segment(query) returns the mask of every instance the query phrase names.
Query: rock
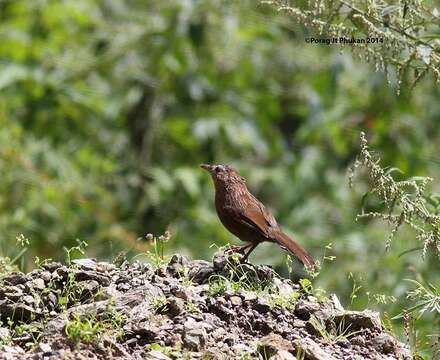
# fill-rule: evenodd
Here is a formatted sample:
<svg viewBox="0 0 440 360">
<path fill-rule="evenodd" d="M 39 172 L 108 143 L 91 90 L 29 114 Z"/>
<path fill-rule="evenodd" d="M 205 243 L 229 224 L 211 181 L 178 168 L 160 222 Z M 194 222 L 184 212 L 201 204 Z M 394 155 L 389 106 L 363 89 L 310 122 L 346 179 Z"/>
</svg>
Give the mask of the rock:
<svg viewBox="0 0 440 360">
<path fill-rule="evenodd" d="M 240 290 L 239 294 L 243 296 L 245 302 L 251 302 L 257 299 L 257 296 L 255 292 L 248 291 L 242 290 Z"/>
<path fill-rule="evenodd" d="M 269 359 L 272 360 L 295 360 L 298 359 L 289 352 L 285 350 L 280 350 L 277 352 L 278 353 Z"/>
<path fill-rule="evenodd" d="M 350 339 L 351 344 L 361 346 L 361 347 L 365 346 L 365 339 L 362 335 L 358 335 Z"/>
<path fill-rule="evenodd" d="M 33 297 L 34 296 L 28 295 L 27 295 L 22 298 L 23 302 L 24 302 L 29 305 L 33 304 L 35 301 Z"/>
<path fill-rule="evenodd" d="M 11 334 L 9 329 L 4 327 L 0 327 L 0 343 L 5 343 L 9 342 L 10 338 L 11 338 Z"/>
<path fill-rule="evenodd" d="M 230 300 L 232 306 L 241 306 L 242 304 L 242 299 L 238 296 L 231 296 L 229 300 Z"/>
<path fill-rule="evenodd" d="M 172 359 L 161 352 L 157 350 L 150 350 L 146 355 L 145 359 L 150 360 L 172 360 Z"/>
<path fill-rule="evenodd" d="M 336 294 L 331 294 L 330 297 L 330 299 L 333 303 L 335 309 L 339 311 L 344 311 L 344 309 L 339 300 L 339 299 Z"/>
<path fill-rule="evenodd" d="M 47 283 L 48 282 L 51 280 L 51 274 L 50 272 L 45 270 L 40 273 L 40 278 L 44 280 L 43 281 Z"/>
<path fill-rule="evenodd" d="M 0 354 L 3 353 L 14 355 L 24 354 L 24 350 L 20 347 L 18 346 L 14 346 L 2 345 L 0 348 Z"/>
<path fill-rule="evenodd" d="M 98 282 L 94 280 L 84 280 L 86 281 L 81 281 L 77 283 L 78 289 L 80 290 L 80 294 L 79 299 L 80 297 L 81 301 L 85 301 L 91 298 L 97 293 L 100 288 L 100 286 Z"/>
<path fill-rule="evenodd" d="M 100 272 L 101 273 L 105 273 L 113 271 L 116 267 L 116 265 L 115 264 L 111 264 L 106 262 L 99 262 L 96 266 L 96 271 Z"/>
<path fill-rule="evenodd" d="M 324 302 L 298 291 L 300 286 L 277 276 L 270 267 L 237 262 L 235 258 L 219 253 L 214 256 L 212 264 L 205 261 L 190 261 L 179 255 L 174 256 L 168 265 L 153 270 L 151 266 L 136 262 L 132 264 L 125 262 L 118 267 L 91 259 L 83 259 L 69 266 L 58 264 L 35 270 L 28 274 L 13 273 L 6 276 L 11 282 L 0 280 L 0 314 L 4 324 L 9 316 L 14 321 L 0 328 L 0 343 L 8 343 L 10 348 L 0 348 L 0 359 L 67 359 L 167 359 L 179 357 L 178 353 L 192 359 L 236 359 L 243 358 L 262 359 L 262 353 L 271 354 L 267 359 L 292 360 L 295 354 L 300 353 L 308 360 L 354 359 L 358 358 L 410 360 L 410 353 L 407 347 L 383 332 L 376 313 L 344 311 L 335 296 Z M 65 335 L 65 321 L 74 319 L 74 315 L 85 321 L 108 321 L 109 331 L 103 331 L 90 343 L 79 342 L 74 345 Z M 350 332 L 361 330 L 351 337 L 328 340 L 322 337 L 322 332 L 311 329 L 310 319 L 312 315 L 330 332 L 342 327 Z M 269 286 L 268 292 L 251 291 L 252 286 L 239 289 L 227 282 L 232 268 L 237 278 L 249 285 L 256 281 L 262 281 Z M 212 274 L 226 276 L 224 289 L 214 295 L 208 281 Z M 76 298 L 64 307 L 57 303 L 59 298 L 66 296 L 66 290 Z M 40 334 L 40 344 L 30 347 L 25 344 L 33 341 L 34 332 Z M 157 312 L 155 299 L 163 299 L 166 310 Z M 279 297 L 290 299 L 288 306 L 271 302 Z M 13 329 L 18 325 L 32 328 L 21 335 Z M 186 276 L 194 281 L 190 284 L 186 281 Z M 183 270 L 185 279 L 180 278 Z"/>
<path fill-rule="evenodd" d="M 293 357 L 289 357 L 290 354 L 289 351 L 294 349 L 288 340 L 284 339 L 279 335 L 274 333 L 272 333 L 260 339 L 257 346 L 257 352 L 266 359 L 286 359 L 284 360 L 296 359 Z"/>
<path fill-rule="evenodd" d="M 75 259 L 71 261 L 72 263 L 72 264 L 76 265 L 80 268 L 88 270 L 96 270 L 97 262 L 96 264 L 96 259 L 90 259 L 86 258 L 84 259 Z"/>
<path fill-rule="evenodd" d="M 193 298 L 194 297 L 194 293 L 192 292 L 190 288 L 187 288 L 179 286 L 174 286 L 174 287 L 170 289 L 171 293 L 175 296 L 186 301 L 187 301 Z"/>
<path fill-rule="evenodd" d="M 31 281 L 31 287 L 38 290 L 42 290 L 45 289 L 45 281 L 41 278 L 37 278 Z"/>
<path fill-rule="evenodd" d="M 205 345 L 207 335 L 205 329 L 198 324 L 194 321 L 189 320 L 184 323 L 184 327 L 183 340 L 185 346 L 189 349 L 195 351 L 200 351 Z"/>
<path fill-rule="evenodd" d="M 29 279 L 26 275 L 20 272 L 10 272 L 1 278 L 1 281 L 5 283 L 7 283 L 11 285 L 15 285 L 22 284 L 26 283 Z"/>
<path fill-rule="evenodd" d="M 1 298 L 6 298 L 14 302 L 19 301 L 24 294 L 22 290 L 19 288 L 15 286 L 6 286 L 1 290 L 3 294 L 2 294 Z"/>
<path fill-rule="evenodd" d="M 350 331 L 356 331 L 364 329 L 372 329 L 378 331 L 382 329 L 379 313 L 367 310 L 361 312 L 357 311 L 346 311 L 337 313 L 333 316 L 333 320 L 338 327 L 342 323 L 345 329 L 349 327 Z"/>
<path fill-rule="evenodd" d="M 36 319 L 39 314 L 37 310 L 28 305 L 21 303 L 16 303 L 12 304 L 8 303 L 4 300 L 0 300 L 0 314 L 2 321 L 7 321 L 8 317 L 14 321 L 20 321 L 27 322 Z"/>
<path fill-rule="evenodd" d="M 188 272 L 188 276 L 193 282 L 198 284 L 202 284 L 208 281 L 209 277 L 214 274 L 214 268 L 207 262 L 202 260 L 198 260 L 190 263 L 190 268 Z"/>
<path fill-rule="evenodd" d="M 309 338 L 305 338 L 295 342 L 296 348 L 300 351 L 305 354 L 305 358 L 308 360 L 338 360 L 328 352 L 323 349 L 315 342 Z"/>
<path fill-rule="evenodd" d="M 295 308 L 294 313 L 302 320 L 308 321 L 309 320 L 311 315 L 320 310 L 320 306 L 318 303 L 314 303 L 302 300 L 299 300 L 296 305 Z"/>
<path fill-rule="evenodd" d="M 78 281 L 90 280 L 94 280 L 98 283 L 103 286 L 108 286 L 110 283 L 110 279 L 108 276 L 104 275 L 91 271 L 84 271 L 80 270 L 75 273 L 75 280 Z"/>
<path fill-rule="evenodd" d="M 52 348 L 50 344 L 42 342 L 40 342 L 37 347 L 37 351 L 38 350 L 43 353 L 48 353 L 52 352 Z"/>
<path fill-rule="evenodd" d="M 265 298 L 258 298 L 256 303 L 254 305 L 254 309 L 260 313 L 266 313 L 271 310 L 270 306 Z"/>
<path fill-rule="evenodd" d="M 266 282 L 271 282 L 274 277 L 277 276 L 273 268 L 267 265 L 258 265 L 256 269 L 256 273 L 259 280 L 259 281 Z"/>
<path fill-rule="evenodd" d="M 215 271 L 220 272 L 225 268 L 227 263 L 227 259 L 223 251 L 218 251 L 220 252 L 215 253 L 213 257 L 213 266 Z"/>
<path fill-rule="evenodd" d="M 168 314 L 169 314 L 173 317 L 177 316 L 185 311 L 185 302 L 181 299 L 176 297 L 172 297 L 167 299 L 166 306 L 168 310 Z"/>
<path fill-rule="evenodd" d="M 376 350 L 381 353 L 386 354 L 391 353 L 396 351 L 396 343 L 395 339 L 386 333 L 383 333 L 378 335 L 371 340 L 371 343 Z"/>
<path fill-rule="evenodd" d="M 61 263 L 57 262 L 49 262 L 42 265 L 42 268 L 51 272 L 53 272 L 57 269 L 63 266 Z"/>
<path fill-rule="evenodd" d="M 188 264 L 188 259 L 184 256 L 178 254 L 174 254 L 176 255 L 173 255 L 169 262 L 167 266 L 167 270 L 172 276 L 179 277 L 183 276 L 185 272 L 185 268 Z"/>
</svg>

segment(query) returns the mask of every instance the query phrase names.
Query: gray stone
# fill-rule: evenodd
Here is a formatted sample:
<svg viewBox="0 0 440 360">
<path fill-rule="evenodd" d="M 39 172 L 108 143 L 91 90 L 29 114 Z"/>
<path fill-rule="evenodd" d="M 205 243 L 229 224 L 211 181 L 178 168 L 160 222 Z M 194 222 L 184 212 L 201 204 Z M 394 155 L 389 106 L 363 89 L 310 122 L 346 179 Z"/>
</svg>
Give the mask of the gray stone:
<svg viewBox="0 0 440 360">
<path fill-rule="evenodd" d="M 4 343 L 8 342 L 11 337 L 11 334 L 9 329 L 4 327 L 0 327 L 0 343 Z"/>
<path fill-rule="evenodd" d="M 88 270 L 96 270 L 96 268 L 97 264 L 96 259 L 83 258 L 85 259 L 75 259 L 71 261 L 74 264 L 79 266 L 80 268 Z"/>
<path fill-rule="evenodd" d="M 259 340 L 257 347 L 257 351 L 263 358 L 270 359 L 288 360 L 292 359 L 286 354 L 290 354 L 289 351 L 293 349 L 291 342 L 285 339 L 278 334 L 272 333 L 264 337 Z"/>
<path fill-rule="evenodd" d="M 202 260 L 198 260 L 190 263 L 189 267 L 188 276 L 193 282 L 198 284 L 202 284 L 208 281 L 209 277 L 214 274 L 214 270 L 212 266 L 207 262 Z"/>
<path fill-rule="evenodd" d="M 1 278 L 2 281 L 11 285 L 15 285 L 22 284 L 26 283 L 29 279 L 26 275 L 20 272 L 10 272 Z"/>
<path fill-rule="evenodd" d="M 45 281 L 41 278 L 37 278 L 33 280 L 32 279 L 31 285 L 34 289 L 43 290 L 45 287 Z"/>
<path fill-rule="evenodd" d="M 16 303 L 12 304 L 8 303 L 4 300 L 0 300 L 0 315 L 2 320 L 5 321 L 9 318 L 15 321 L 22 321 L 27 322 L 35 319 L 40 314 L 35 309 L 25 304 L 21 303 Z"/>
<path fill-rule="evenodd" d="M 327 351 L 322 348 L 315 342 L 309 338 L 305 338 L 300 340 L 295 341 L 296 348 L 301 350 L 305 354 L 305 358 L 309 360 L 335 360 L 337 359 Z"/>
<path fill-rule="evenodd" d="M 93 271 L 84 271 L 80 270 L 75 273 L 75 280 L 78 281 L 90 280 L 94 280 L 103 286 L 108 286 L 110 283 L 110 279 L 108 276 L 97 273 Z"/>
<path fill-rule="evenodd" d="M 227 262 L 227 259 L 223 251 L 220 251 L 213 255 L 213 266 L 215 270 L 219 272 L 223 270 L 226 266 Z"/>
<path fill-rule="evenodd" d="M 379 313 L 367 310 L 361 312 L 357 311 L 346 311 L 337 313 L 333 316 L 333 320 L 338 327 L 342 322 L 345 328 L 350 328 L 350 331 L 357 331 L 363 329 L 372 329 L 378 331 L 382 329 Z"/>
<path fill-rule="evenodd" d="M 86 281 L 81 281 L 77 283 L 78 288 L 81 291 L 80 296 L 81 301 L 83 301 L 87 300 L 91 298 L 97 293 L 100 288 L 100 286 L 98 282 L 94 280 L 84 280 Z"/>
<path fill-rule="evenodd" d="M 107 273 L 113 271 L 115 268 L 116 270 L 116 265 L 110 263 L 104 262 L 98 262 L 96 266 L 96 271 L 100 272 L 101 273 Z"/>
<path fill-rule="evenodd" d="M 174 254 L 176 255 L 173 255 L 169 262 L 167 266 L 167 271 L 173 276 L 180 277 L 184 275 L 186 266 L 188 265 L 188 259 L 184 256 L 178 254 Z"/>
<path fill-rule="evenodd" d="M 48 282 L 51 280 L 51 273 L 49 271 L 45 270 L 46 271 L 42 271 L 39 276 L 40 276 L 41 279 L 47 283 Z"/>
<path fill-rule="evenodd" d="M 376 350 L 381 353 L 387 354 L 396 351 L 396 340 L 391 336 L 386 333 L 383 333 L 378 335 L 371 340 L 371 343 Z"/>
<path fill-rule="evenodd" d="M 34 303 L 35 301 L 33 297 L 34 296 L 29 295 L 25 295 L 27 296 L 22 297 L 22 299 L 26 304 L 30 305 Z"/>
<path fill-rule="evenodd" d="M 182 299 L 175 297 L 171 297 L 167 299 L 167 304 L 168 314 L 173 317 L 177 316 L 185 311 L 185 303 Z"/>
<path fill-rule="evenodd" d="M 231 296 L 229 300 L 230 300 L 231 304 L 234 306 L 241 306 L 242 304 L 242 299 L 238 296 Z"/>
<path fill-rule="evenodd" d="M 49 262 L 42 265 L 42 268 L 51 272 L 53 272 L 57 269 L 63 266 L 62 265 L 62 264 L 58 262 Z"/>
<path fill-rule="evenodd" d="M 183 340 L 185 346 L 189 349 L 195 351 L 200 351 L 205 345 L 207 335 L 205 329 L 193 320 L 190 319 L 184 323 L 184 327 Z"/>
<path fill-rule="evenodd" d="M 150 360 L 170 360 L 172 359 L 161 352 L 157 350 L 150 350 L 146 355 L 145 359 Z"/>
<path fill-rule="evenodd" d="M 310 316 L 316 312 L 321 308 L 319 304 L 302 300 L 299 300 L 296 304 L 294 312 L 296 316 L 298 316 L 301 320 L 305 320 L 306 321 L 310 319 Z"/>
<path fill-rule="evenodd" d="M 257 302 L 254 305 L 254 309 L 260 313 L 267 313 L 271 308 L 268 302 L 265 298 L 258 298 Z"/>
</svg>

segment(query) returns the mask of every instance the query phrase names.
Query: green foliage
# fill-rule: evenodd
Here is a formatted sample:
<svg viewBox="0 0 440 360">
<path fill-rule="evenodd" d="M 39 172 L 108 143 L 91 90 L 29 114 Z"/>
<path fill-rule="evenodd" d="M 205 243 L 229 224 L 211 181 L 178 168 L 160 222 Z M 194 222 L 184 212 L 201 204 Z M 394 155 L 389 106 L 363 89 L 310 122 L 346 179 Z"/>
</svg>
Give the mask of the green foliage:
<svg viewBox="0 0 440 360">
<path fill-rule="evenodd" d="M 360 215 L 356 218 L 379 218 L 390 223 L 392 227 L 386 246 L 388 250 L 391 246 L 391 242 L 400 226 L 407 223 L 417 234 L 417 239 L 422 242 L 423 246 L 422 254 L 425 258 L 428 247 L 440 257 L 440 216 L 437 214 L 439 210 L 439 203 L 434 195 L 431 195 L 426 192 L 426 186 L 434 179 L 427 177 L 420 177 L 399 181 L 395 181 L 392 176 L 392 172 L 397 170 L 393 168 L 386 170 L 379 165 L 380 160 L 373 157 L 368 149 L 368 145 L 365 134 L 361 132 L 361 147 L 360 154 L 353 167 L 352 174 L 357 167 L 362 166 L 366 169 L 370 182 L 370 190 L 364 195 L 364 199 L 370 195 L 377 195 L 384 205 L 384 212 L 367 212 Z"/>
<path fill-rule="evenodd" d="M 107 336 L 120 336 L 122 333 L 122 327 L 124 320 L 124 316 L 120 313 L 113 311 L 108 312 L 110 313 L 102 314 L 98 317 L 94 314 L 88 314 L 84 316 L 81 316 L 77 314 L 73 314 L 69 320 L 67 321 L 64 329 L 66 336 L 75 342 L 83 342 L 90 343 L 96 341 L 101 336 L 105 334 Z"/>
<path fill-rule="evenodd" d="M 319 319 L 313 315 L 312 315 L 309 322 L 314 328 L 321 337 L 328 343 L 332 343 L 337 342 L 341 340 L 347 339 L 363 331 L 360 330 L 356 331 L 350 331 L 350 325 L 347 326 L 344 319 L 337 324 L 335 324 L 334 319 L 329 319 L 327 324 L 321 319 Z"/>
<path fill-rule="evenodd" d="M 426 312 L 438 313 L 440 316 L 440 289 L 432 284 L 424 285 L 415 280 L 407 279 L 417 287 L 409 292 L 408 293 L 408 298 L 412 300 L 418 301 L 418 304 L 411 308 L 406 311 L 410 312 L 418 310 L 421 316 Z"/>
<path fill-rule="evenodd" d="M 419 177 L 406 180 L 396 181 L 391 174 L 398 169 L 393 168 L 386 170 L 379 165 L 380 159 L 372 155 L 368 147 L 365 133 L 361 132 L 360 138 L 361 142 L 360 153 L 351 170 L 350 183 L 352 183 L 354 172 L 358 167 L 364 167 L 369 181 L 369 188 L 363 197 L 363 204 L 369 195 L 374 195 L 378 198 L 382 206 L 381 211 L 367 211 L 356 217 L 359 218 L 381 219 L 388 222 L 392 228 L 386 243 L 387 251 L 391 246 L 391 242 L 401 225 L 406 224 L 417 234 L 415 238 L 422 242 L 422 246 L 402 253 L 406 254 L 415 250 L 422 250 L 422 257 L 425 258 L 429 250 L 435 257 L 440 257 L 440 239 L 439 235 L 440 221 L 438 214 L 438 205 L 437 196 L 427 193 L 427 184 L 434 179 L 426 177 Z M 407 292 L 407 298 L 417 303 L 405 309 L 400 314 L 392 319 L 404 319 L 404 330 L 409 339 L 411 327 L 407 324 L 411 313 L 419 310 L 419 318 L 426 313 L 432 313 L 438 322 L 440 311 L 440 292 L 437 286 L 429 283 L 425 286 L 419 281 L 407 279 L 410 283 L 414 284 L 417 288 Z M 362 288 L 353 281 L 352 300 L 357 297 L 356 293 Z M 376 296 L 376 300 L 386 304 L 387 295 Z M 417 342 L 413 340 L 414 352 L 418 350 Z M 439 336 L 432 333 L 428 336 Z M 396 299 L 391 296 L 392 301 Z"/>
<path fill-rule="evenodd" d="M 168 305 L 166 297 L 162 296 L 161 296 L 153 299 L 152 304 L 153 309 L 155 313 L 160 314 L 166 314 L 168 311 Z"/>
<path fill-rule="evenodd" d="M 413 86 L 427 74 L 433 75 L 440 83 L 440 52 L 438 27 L 440 16 L 436 1 L 404 1 L 400 2 L 388 1 L 377 2 L 372 0 L 368 1 L 352 0 L 291 2 L 287 0 L 268 0 L 261 3 L 272 5 L 280 11 L 286 12 L 296 21 L 319 35 L 331 38 L 362 39 L 368 38 L 376 40 L 372 43 L 365 41 L 349 46 L 351 50 L 362 58 L 375 63 L 376 69 L 385 72 L 388 78 L 389 64 L 397 70 L 397 80 L 396 85 L 399 90 L 403 72 L 409 70 L 413 71 Z"/>
</svg>

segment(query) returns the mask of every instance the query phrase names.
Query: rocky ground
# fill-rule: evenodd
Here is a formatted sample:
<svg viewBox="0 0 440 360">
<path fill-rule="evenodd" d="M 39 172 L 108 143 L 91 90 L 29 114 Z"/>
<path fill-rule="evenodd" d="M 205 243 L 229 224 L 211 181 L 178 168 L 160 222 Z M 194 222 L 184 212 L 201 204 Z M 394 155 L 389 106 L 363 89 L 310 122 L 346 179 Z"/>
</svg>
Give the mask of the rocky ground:
<svg viewBox="0 0 440 360">
<path fill-rule="evenodd" d="M 176 254 L 168 264 L 155 268 L 147 264 L 125 262 L 118 266 L 89 259 L 74 260 L 69 266 L 58 263 L 47 263 L 27 274 L 16 272 L 3 274 L 0 283 L 0 359 L 248 359 L 300 359 L 321 360 L 344 359 L 411 359 L 408 349 L 384 331 L 377 313 L 345 311 L 335 296 L 317 300 L 306 281 L 300 285 L 279 277 L 270 267 L 239 263 L 235 257 L 226 256 L 220 252 L 213 259 L 212 263 L 200 260 L 190 261 Z"/>
</svg>

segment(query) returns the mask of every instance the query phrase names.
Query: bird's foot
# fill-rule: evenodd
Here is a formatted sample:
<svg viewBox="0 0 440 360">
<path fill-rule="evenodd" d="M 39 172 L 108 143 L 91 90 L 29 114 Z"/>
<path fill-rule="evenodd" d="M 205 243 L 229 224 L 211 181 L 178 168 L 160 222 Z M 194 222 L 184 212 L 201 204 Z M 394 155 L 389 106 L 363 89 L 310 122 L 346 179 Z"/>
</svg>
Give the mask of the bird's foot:
<svg viewBox="0 0 440 360">
<path fill-rule="evenodd" d="M 244 251 L 243 247 L 237 246 L 229 246 L 229 247 L 225 249 L 224 253 L 226 254 L 241 253 Z"/>
</svg>

